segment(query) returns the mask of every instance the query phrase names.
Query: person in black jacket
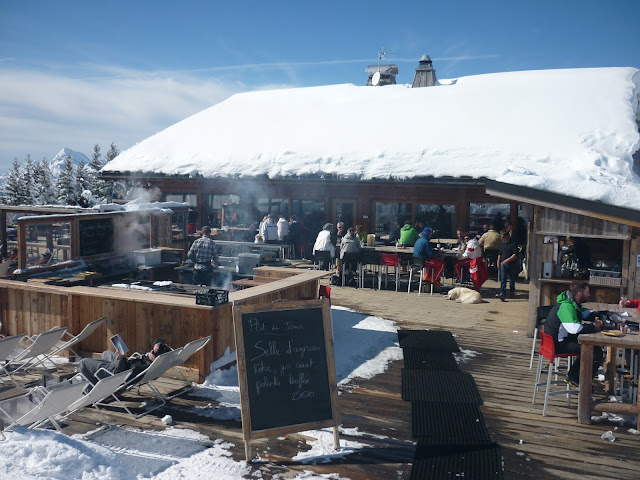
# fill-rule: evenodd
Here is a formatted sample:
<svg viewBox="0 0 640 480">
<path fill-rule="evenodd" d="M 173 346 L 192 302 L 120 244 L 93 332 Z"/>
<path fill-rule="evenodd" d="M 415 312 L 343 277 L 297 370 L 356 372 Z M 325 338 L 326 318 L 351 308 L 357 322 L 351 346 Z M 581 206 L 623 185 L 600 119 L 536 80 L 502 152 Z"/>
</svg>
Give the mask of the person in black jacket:
<svg viewBox="0 0 640 480">
<path fill-rule="evenodd" d="M 79 366 L 79 372 L 90 382 L 95 385 L 99 379 L 109 375 L 98 371 L 104 369 L 113 374 L 116 374 L 126 370 L 132 370 L 132 378 L 148 368 L 151 364 L 158 356 L 171 350 L 171 348 L 166 344 L 164 339 L 159 338 L 154 340 L 150 351 L 144 355 L 136 356 L 133 355 L 128 358 L 118 352 L 106 351 L 102 353 L 102 359 L 85 358 L 80 361 Z"/>
</svg>

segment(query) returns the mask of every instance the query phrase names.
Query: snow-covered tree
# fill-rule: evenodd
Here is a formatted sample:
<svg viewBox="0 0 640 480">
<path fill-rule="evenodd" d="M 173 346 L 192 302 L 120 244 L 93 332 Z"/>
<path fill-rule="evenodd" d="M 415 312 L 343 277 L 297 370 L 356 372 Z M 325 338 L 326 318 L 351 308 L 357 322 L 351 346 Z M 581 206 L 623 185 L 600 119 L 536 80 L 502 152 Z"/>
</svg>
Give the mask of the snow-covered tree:
<svg viewBox="0 0 640 480">
<path fill-rule="evenodd" d="M 116 147 L 115 143 L 111 142 L 110 149 L 107 153 L 105 157 L 106 163 L 108 163 L 112 160 L 119 155 L 120 151 Z"/>
<path fill-rule="evenodd" d="M 76 191 L 79 195 L 85 190 L 89 187 L 89 183 L 86 166 L 83 160 L 81 160 L 76 169 Z"/>
<path fill-rule="evenodd" d="M 29 154 L 27 154 L 27 157 L 22 169 L 22 180 L 23 188 L 21 198 L 21 204 L 28 205 L 34 205 L 34 182 L 33 177 L 34 167 L 34 163 Z"/>
<path fill-rule="evenodd" d="M 75 176 L 74 168 L 71 155 L 68 155 L 65 160 L 64 166 L 59 175 L 56 185 L 57 191 L 58 189 L 57 196 L 58 202 L 63 205 L 77 205 L 76 181 Z"/>
<path fill-rule="evenodd" d="M 95 144 L 92 158 L 86 170 L 86 175 L 89 189 L 93 192 L 93 195 L 98 197 L 102 196 L 100 192 L 104 189 L 103 181 L 99 179 L 99 171 L 104 165 L 104 164 L 101 158 L 100 148 L 98 144 Z"/>
<path fill-rule="evenodd" d="M 43 159 L 35 164 L 33 176 L 34 186 L 33 190 L 34 202 L 37 205 L 50 205 L 56 203 L 56 195 L 54 191 L 53 179 L 49 163 L 43 156 Z"/>
<path fill-rule="evenodd" d="M 20 201 L 22 188 L 22 177 L 20 165 L 16 157 L 14 160 L 12 169 L 7 173 L 5 187 L 6 202 L 10 205 L 20 205 Z"/>
</svg>

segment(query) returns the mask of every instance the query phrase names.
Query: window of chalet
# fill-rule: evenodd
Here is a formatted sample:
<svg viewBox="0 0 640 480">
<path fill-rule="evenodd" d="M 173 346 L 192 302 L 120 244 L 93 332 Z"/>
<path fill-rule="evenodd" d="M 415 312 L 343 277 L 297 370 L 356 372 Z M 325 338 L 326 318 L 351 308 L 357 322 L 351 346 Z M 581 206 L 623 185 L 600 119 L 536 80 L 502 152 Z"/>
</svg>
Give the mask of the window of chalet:
<svg viewBox="0 0 640 480">
<path fill-rule="evenodd" d="M 166 193 L 165 196 L 165 202 L 172 202 L 187 203 L 192 206 L 197 207 L 197 194 L 177 193 Z"/>
<path fill-rule="evenodd" d="M 237 195 L 223 195 L 207 194 L 203 196 L 204 218 L 203 225 L 207 225 L 213 228 L 220 228 L 222 224 L 222 205 L 231 204 L 238 204 L 241 198 Z M 250 224 L 254 219 L 247 219 Z M 230 225 L 226 221 L 225 225 Z M 228 214 L 226 210 L 224 214 Z"/>
<path fill-rule="evenodd" d="M 316 233 L 321 230 L 325 222 L 325 204 L 324 200 L 305 200 L 293 199 L 293 212 L 297 217 L 299 222 L 302 222 L 305 228 L 312 232 Z"/>
<path fill-rule="evenodd" d="M 257 221 L 262 221 L 263 217 L 269 214 L 274 214 L 279 217 L 282 216 L 288 219 L 289 215 L 289 200 L 287 199 L 259 198 L 257 201 L 257 207 L 260 217 Z"/>
<path fill-rule="evenodd" d="M 504 223 L 509 220 L 510 212 L 510 203 L 470 203 L 468 211 L 469 213 L 468 223 L 470 232 L 475 233 L 479 232 L 483 229 L 483 225 L 497 222 L 496 228 L 499 230 L 504 227 Z"/>
<path fill-rule="evenodd" d="M 416 204 L 415 221 L 420 222 L 426 227 L 433 228 L 433 237 L 450 238 L 455 237 L 455 205 L 431 204 Z"/>
<path fill-rule="evenodd" d="M 375 205 L 375 231 L 376 235 L 381 235 L 388 234 L 392 226 L 397 222 L 402 226 L 406 220 L 412 220 L 412 203 L 398 203 L 376 202 Z"/>
</svg>

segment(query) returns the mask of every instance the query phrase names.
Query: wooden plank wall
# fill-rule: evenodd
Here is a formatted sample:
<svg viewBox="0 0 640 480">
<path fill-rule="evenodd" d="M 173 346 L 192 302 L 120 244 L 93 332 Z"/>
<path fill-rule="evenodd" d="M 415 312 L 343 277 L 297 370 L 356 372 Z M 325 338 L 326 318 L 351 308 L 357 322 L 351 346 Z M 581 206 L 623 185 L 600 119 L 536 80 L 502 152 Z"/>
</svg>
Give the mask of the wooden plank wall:
<svg viewBox="0 0 640 480">
<path fill-rule="evenodd" d="M 232 303 L 245 305 L 317 297 L 321 273 L 302 273 L 296 278 L 287 278 L 244 291 L 229 294 L 231 303 L 217 307 L 197 306 L 193 297 L 152 292 L 129 291 L 107 287 L 63 287 L 47 286 L 35 283 L 0 280 L 0 317 L 2 321 L 2 333 L 6 335 L 28 334 L 33 335 L 46 331 L 56 326 L 66 326 L 72 334 L 77 334 L 90 322 L 101 317 L 107 317 L 104 326 L 74 349 L 97 354 L 112 348 L 108 338 L 120 332 L 132 352 L 147 352 L 151 341 L 156 338 L 165 338 L 171 347 L 180 347 L 193 340 L 211 335 L 213 339 L 203 350 L 188 360 L 185 366 L 197 371 L 198 381 L 202 382 L 208 374 L 211 362 L 222 356 L 228 346 L 234 352 L 235 346 L 232 311 Z"/>
<path fill-rule="evenodd" d="M 537 207 L 540 214 L 536 216 L 536 227 L 535 232 L 539 234 L 562 236 L 570 235 L 596 238 L 619 239 L 629 239 L 631 234 L 631 226 L 610 221 L 604 220 L 546 207 Z"/>
</svg>

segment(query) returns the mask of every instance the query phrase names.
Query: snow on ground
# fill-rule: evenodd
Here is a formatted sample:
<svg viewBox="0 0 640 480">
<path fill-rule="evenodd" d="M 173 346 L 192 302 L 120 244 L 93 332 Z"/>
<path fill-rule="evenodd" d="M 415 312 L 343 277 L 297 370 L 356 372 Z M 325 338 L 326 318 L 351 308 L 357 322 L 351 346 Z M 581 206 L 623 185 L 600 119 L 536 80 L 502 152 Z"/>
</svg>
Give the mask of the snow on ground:
<svg viewBox="0 0 640 480">
<path fill-rule="evenodd" d="M 515 185 L 524 186 L 635 209 L 640 205 L 640 177 L 632 171 L 632 155 L 640 149 L 639 119 L 640 70 L 633 68 L 592 68 L 507 72 L 464 77 L 429 88 L 410 88 L 410 84 L 379 87 L 339 85 L 251 92 L 235 95 L 154 135 L 120 154 L 103 171 L 150 172 L 171 175 L 202 175 L 206 177 L 279 177 L 328 174 L 363 179 L 408 179 L 419 176 L 488 178 Z"/>
<path fill-rule="evenodd" d="M 53 431 L 27 430 L 23 429 L 6 433 L 7 440 L 0 442 L 0 479 L 97 479 L 122 480 L 134 478 L 167 479 L 200 479 L 233 480 L 251 477 L 251 469 L 243 460 L 235 461 L 230 452 L 231 444 L 219 440 L 213 441 L 196 431 L 174 427 L 165 428 L 158 420 L 158 431 L 115 427 L 108 430 L 99 429 L 84 435 L 67 436 Z M 332 319 L 334 338 L 334 349 L 338 381 L 342 384 L 361 378 L 370 378 L 384 371 L 389 362 L 401 358 L 401 351 L 397 344 L 396 325 L 389 320 L 365 315 L 340 307 L 332 307 Z M 191 408 L 192 413 L 215 419 L 240 421 L 240 403 L 236 367 L 221 369 L 235 360 L 235 353 L 228 349 L 221 358 L 212 363 L 212 372 L 193 394 L 216 401 L 207 408 Z M 332 428 L 302 432 L 307 441 L 306 449 L 294 456 L 293 461 L 311 464 L 328 463 L 332 458 L 343 457 L 368 446 L 365 442 L 341 438 L 339 451 L 334 449 Z M 346 480 L 337 474 L 318 475 L 309 470 L 296 476 L 294 480 L 313 480 L 317 479 Z M 366 438 L 368 434 L 355 428 L 344 429 L 344 435 Z"/>
</svg>

